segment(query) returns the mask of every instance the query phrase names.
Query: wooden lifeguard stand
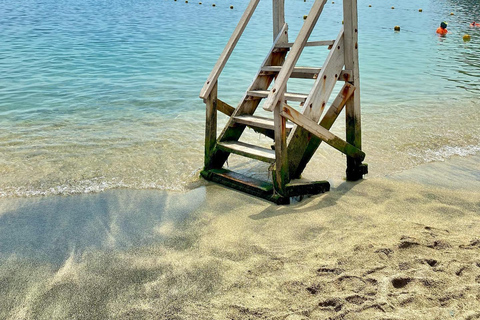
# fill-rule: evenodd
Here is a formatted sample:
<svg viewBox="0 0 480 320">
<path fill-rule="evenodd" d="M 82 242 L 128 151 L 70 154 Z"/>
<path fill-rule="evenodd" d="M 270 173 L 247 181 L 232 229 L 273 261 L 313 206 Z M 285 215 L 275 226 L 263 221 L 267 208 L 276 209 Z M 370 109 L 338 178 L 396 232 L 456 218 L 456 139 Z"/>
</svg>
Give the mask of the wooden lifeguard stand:
<svg viewBox="0 0 480 320">
<path fill-rule="evenodd" d="M 362 179 L 367 172 L 367 165 L 362 163 L 366 155 L 361 149 L 361 124 L 358 49 L 357 41 L 358 37 L 357 0 L 343 0 L 343 16 L 344 24 L 335 40 L 308 42 L 309 37 L 325 5 L 327 0 L 315 0 L 313 5 L 294 43 L 288 42 L 288 29 L 284 15 L 284 0 L 273 0 L 273 44 L 255 77 L 236 109 L 217 98 L 217 85 L 220 74 L 260 0 L 251 0 L 226 46 L 199 94 L 206 104 L 205 155 L 204 170 L 200 173 L 204 178 L 269 200 L 279 204 L 288 204 L 292 196 L 321 193 L 329 190 L 331 185 L 326 181 L 295 183 L 316 151 L 322 141 L 347 155 L 346 177 L 351 181 Z M 274 164 L 271 182 L 262 181 L 227 170 L 223 166 L 231 153 Z M 298 67 L 296 64 L 305 46 L 327 46 L 330 51 L 322 67 Z M 247 126 L 274 139 L 274 150 L 238 141 Z M 291 93 L 286 91 L 288 78 L 310 78 L 315 80 L 308 94 Z M 328 131 L 344 107 L 346 111 L 346 141 Z M 217 110 L 231 117 L 221 133 L 217 138 Z M 261 99 L 265 99 L 263 109 L 273 112 L 273 118 L 259 117 L 254 115 Z M 337 81 L 344 81 L 344 85 L 330 106 L 326 105 Z M 289 105 L 290 101 L 300 101 L 301 111 L 298 111 Z"/>
</svg>

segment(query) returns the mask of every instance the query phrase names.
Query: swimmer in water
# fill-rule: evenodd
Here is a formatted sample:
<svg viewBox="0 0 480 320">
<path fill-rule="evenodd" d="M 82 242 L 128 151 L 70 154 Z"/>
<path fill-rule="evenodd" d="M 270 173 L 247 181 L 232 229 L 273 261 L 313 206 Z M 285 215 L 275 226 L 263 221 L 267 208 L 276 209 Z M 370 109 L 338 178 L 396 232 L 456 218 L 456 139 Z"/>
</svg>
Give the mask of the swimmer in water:
<svg viewBox="0 0 480 320">
<path fill-rule="evenodd" d="M 442 35 L 446 35 L 448 32 L 447 27 L 447 23 L 445 22 L 441 22 L 440 26 L 441 27 L 437 28 L 436 33 Z"/>
</svg>

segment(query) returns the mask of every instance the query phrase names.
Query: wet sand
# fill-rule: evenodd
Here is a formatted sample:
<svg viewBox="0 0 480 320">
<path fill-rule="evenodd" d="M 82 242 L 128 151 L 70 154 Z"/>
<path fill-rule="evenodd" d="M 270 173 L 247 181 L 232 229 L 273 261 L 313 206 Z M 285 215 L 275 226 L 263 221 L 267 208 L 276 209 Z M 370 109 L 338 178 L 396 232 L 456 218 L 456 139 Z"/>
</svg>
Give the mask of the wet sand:
<svg viewBox="0 0 480 320">
<path fill-rule="evenodd" d="M 386 178 L 373 178 L 354 183 L 332 180 L 332 191 L 288 206 L 280 206 L 212 184 L 182 194 L 153 191 L 115 190 L 102 193 L 76 196 L 0 200 L 0 319 L 370 319 L 480 319 L 480 202 L 478 157 L 454 159 L 445 163 L 433 163 Z"/>
</svg>

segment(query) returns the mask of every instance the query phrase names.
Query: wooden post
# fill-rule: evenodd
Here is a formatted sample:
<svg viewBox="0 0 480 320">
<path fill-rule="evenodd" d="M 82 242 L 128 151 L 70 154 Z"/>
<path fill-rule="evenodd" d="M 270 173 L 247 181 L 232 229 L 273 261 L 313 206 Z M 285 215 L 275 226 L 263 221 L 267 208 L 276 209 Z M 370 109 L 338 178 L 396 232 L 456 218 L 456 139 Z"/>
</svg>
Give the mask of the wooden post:
<svg viewBox="0 0 480 320">
<path fill-rule="evenodd" d="M 272 0 L 273 10 L 273 38 L 274 42 L 283 27 L 285 22 L 284 11 L 284 4 L 285 0 Z"/>
<path fill-rule="evenodd" d="M 217 138 L 216 134 L 217 128 L 217 90 L 218 82 L 216 82 L 213 87 L 206 99 L 204 101 L 206 105 L 206 115 L 205 138 L 205 149 L 204 170 L 212 169 L 212 159 Z"/>
<path fill-rule="evenodd" d="M 361 119 L 360 96 L 359 60 L 358 57 L 358 25 L 357 0 L 344 0 L 343 4 L 344 24 L 345 69 L 351 70 L 352 78 L 347 80 L 356 88 L 355 91 L 346 104 L 346 141 L 361 150 Z M 355 181 L 361 179 L 366 171 L 366 166 L 362 165 L 359 161 L 347 156 L 347 180 Z"/>
<path fill-rule="evenodd" d="M 286 194 L 286 185 L 288 177 L 288 167 L 286 141 L 286 119 L 280 115 L 281 108 L 284 102 L 283 96 L 282 98 L 278 103 L 274 111 L 274 127 L 275 149 L 276 162 L 275 163 L 275 169 L 273 174 L 274 188 L 280 195 L 285 196 Z M 273 36 L 274 42 L 279 37 L 277 43 L 288 43 L 288 35 L 286 32 L 282 35 L 278 35 L 282 30 L 285 23 L 284 8 L 285 0 L 272 0 L 273 10 Z"/>
<path fill-rule="evenodd" d="M 281 114 L 282 109 L 284 102 L 283 96 L 274 110 L 274 117 L 275 139 L 275 155 L 276 159 L 275 166 L 275 170 L 273 178 L 275 189 L 281 196 L 286 196 L 286 185 L 289 181 L 288 166 L 287 150 L 286 141 L 286 120 Z"/>
</svg>

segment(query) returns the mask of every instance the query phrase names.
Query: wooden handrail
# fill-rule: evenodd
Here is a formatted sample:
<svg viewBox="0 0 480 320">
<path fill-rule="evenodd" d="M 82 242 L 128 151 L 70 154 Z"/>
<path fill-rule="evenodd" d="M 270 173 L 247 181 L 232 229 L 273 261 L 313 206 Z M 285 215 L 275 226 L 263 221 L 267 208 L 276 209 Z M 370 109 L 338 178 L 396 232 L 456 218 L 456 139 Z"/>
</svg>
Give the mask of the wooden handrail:
<svg viewBox="0 0 480 320">
<path fill-rule="evenodd" d="M 210 74 L 201 91 L 199 97 L 203 99 L 207 98 L 217 81 L 232 52 L 240 38 L 245 28 L 248 23 L 260 0 L 251 0 L 240 20 L 231 37 L 225 47 L 213 69 Z"/>
<path fill-rule="evenodd" d="M 321 13 L 326 2 L 326 0 L 316 0 L 311 9 L 304 24 L 303 25 L 282 68 L 277 77 L 274 85 L 267 99 L 264 104 L 263 108 L 269 111 L 273 111 L 284 92 L 287 82 L 290 76 L 311 33 Z"/>
</svg>

